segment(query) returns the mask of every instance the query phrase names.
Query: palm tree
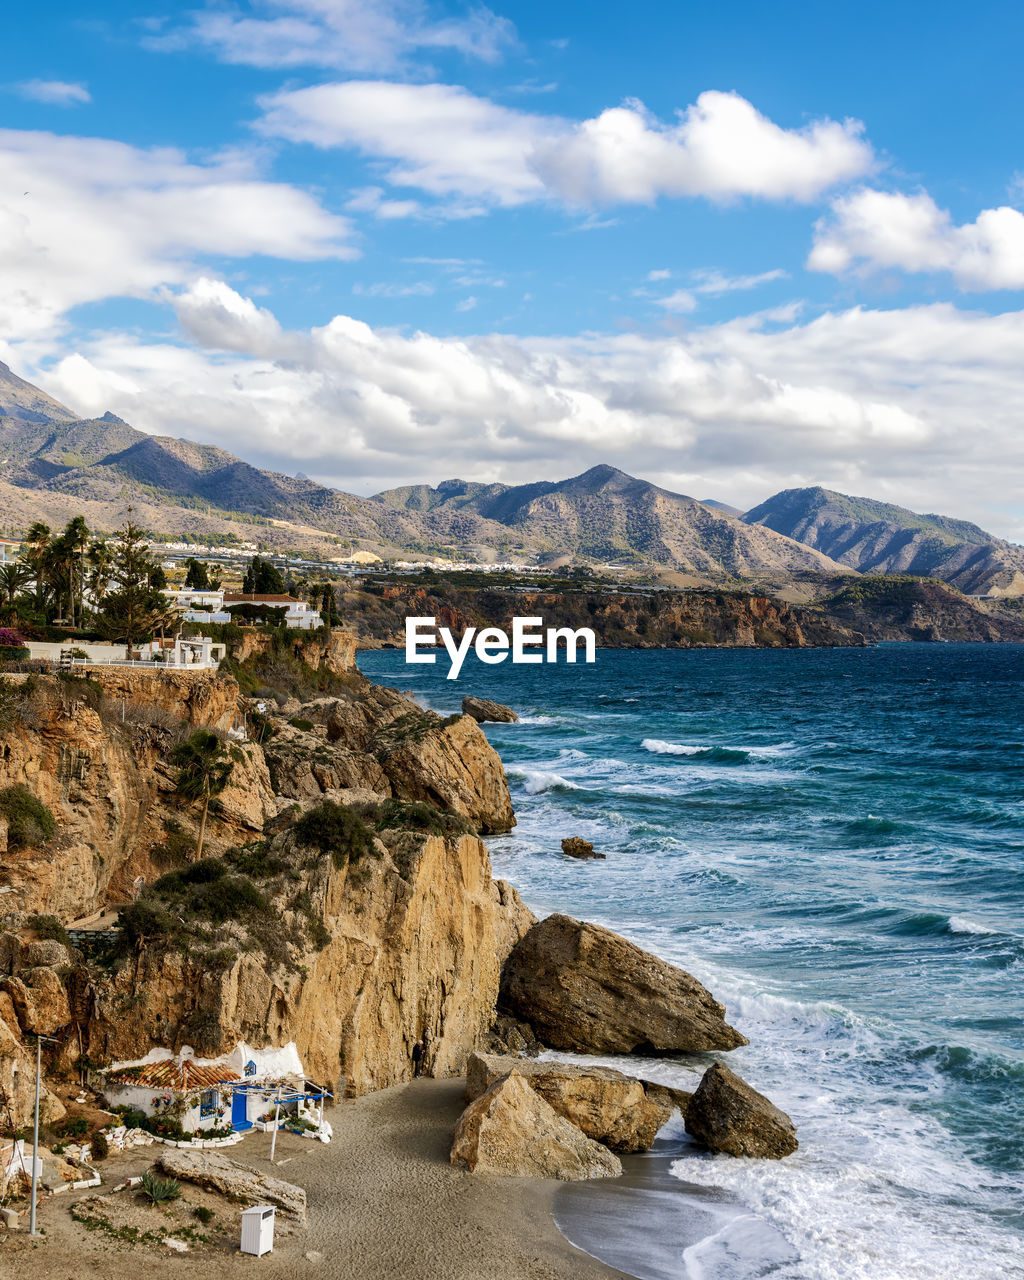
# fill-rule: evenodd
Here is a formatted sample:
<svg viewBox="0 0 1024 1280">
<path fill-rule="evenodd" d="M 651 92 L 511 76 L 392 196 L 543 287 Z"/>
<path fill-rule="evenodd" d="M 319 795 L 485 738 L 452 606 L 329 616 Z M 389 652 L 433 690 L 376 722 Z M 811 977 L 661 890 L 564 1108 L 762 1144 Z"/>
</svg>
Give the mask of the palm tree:
<svg viewBox="0 0 1024 1280">
<path fill-rule="evenodd" d="M 203 806 L 197 843 L 197 860 L 202 858 L 210 799 L 219 794 L 226 786 L 233 767 L 232 759 L 227 758 L 221 739 L 209 729 L 197 729 L 191 736 L 172 751 L 169 761 L 179 769 L 176 787 L 178 793 L 191 802 L 202 801 Z"/>
<path fill-rule="evenodd" d="M 87 585 L 93 604 L 98 604 L 105 595 L 110 582 L 113 554 L 108 543 L 102 539 L 97 539 L 90 544 L 87 553 L 89 568 L 87 574 Z"/>
<path fill-rule="evenodd" d="M 26 563 L 19 560 L 0 565 L 0 597 L 2 597 L 4 613 L 9 617 L 16 616 L 16 607 L 15 602 L 23 587 L 27 586 L 34 578 L 33 569 Z"/>
<path fill-rule="evenodd" d="M 51 540 L 51 530 L 44 522 L 36 521 L 31 526 L 24 540 L 22 553 L 25 561 L 32 570 L 35 586 L 36 608 L 42 612 L 45 605 L 48 584 L 46 574 L 48 554 Z"/>
<path fill-rule="evenodd" d="M 71 558 L 77 555 L 77 564 L 72 560 L 73 568 L 71 575 L 72 589 L 72 621 L 75 617 L 75 606 L 77 597 L 79 626 L 84 612 L 85 566 L 86 551 L 89 545 L 89 531 L 83 516 L 77 515 L 69 521 L 62 535 L 62 539 Z"/>
</svg>

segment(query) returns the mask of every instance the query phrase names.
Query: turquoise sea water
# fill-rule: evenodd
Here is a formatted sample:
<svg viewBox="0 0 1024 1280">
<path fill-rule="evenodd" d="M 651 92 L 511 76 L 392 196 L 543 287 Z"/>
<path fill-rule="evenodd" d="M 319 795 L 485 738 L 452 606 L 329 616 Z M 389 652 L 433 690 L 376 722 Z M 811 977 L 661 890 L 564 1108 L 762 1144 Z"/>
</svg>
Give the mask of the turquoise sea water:
<svg viewBox="0 0 1024 1280">
<path fill-rule="evenodd" d="M 1024 645 L 888 645 L 866 650 L 740 651 L 599 651 L 595 666 L 485 666 L 470 658 L 458 682 L 444 680 L 447 665 L 406 667 L 402 652 L 362 653 L 360 668 L 446 714 L 469 692 L 508 702 L 524 716 L 521 724 L 485 726 L 506 765 L 519 824 L 512 836 L 489 839 L 495 873 L 512 881 L 537 913 L 559 910 L 605 924 L 694 973 L 715 992 L 752 1045 L 725 1056 L 733 1067 L 790 1113 L 798 1123 L 801 1151 L 783 1163 L 704 1155 L 680 1133 L 674 1174 L 685 1182 L 728 1188 L 750 1211 L 718 1236 L 680 1254 L 679 1277 L 720 1280 L 767 1274 L 794 1280 L 981 1280 L 1024 1272 Z M 653 1063 L 645 1074 L 691 1086 L 713 1057 Z M 578 863 L 560 856 L 559 840 L 570 833 L 584 836 L 609 855 L 604 862 Z M 788 1240 L 788 1260 L 766 1264 L 757 1247 L 759 1226 Z"/>
</svg>

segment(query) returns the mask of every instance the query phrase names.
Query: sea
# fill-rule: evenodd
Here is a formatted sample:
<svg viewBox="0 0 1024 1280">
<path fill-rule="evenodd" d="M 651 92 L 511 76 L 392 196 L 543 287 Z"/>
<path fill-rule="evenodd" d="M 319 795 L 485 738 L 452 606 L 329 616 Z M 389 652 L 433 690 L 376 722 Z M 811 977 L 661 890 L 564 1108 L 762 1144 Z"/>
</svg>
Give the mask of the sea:
<svg viewBox="0 0 1024 1280">
<path fill-rule="evenodd" d="M 361 653 L 360 669 L 447 715 L 470 693 L 510 704 L 520 723 L 483 726 L 505 765 L 519 823 L 512 834 L 488 839 L 495 874 L 514 883 L 536 914 L 558 911 L 602 924 L 694 974 L 715 994 L 751 1045 L 720 1056 L 794 1118 L 801 1149 L 783 1162 L 740 1159 L 702 1152 L 677 1125 L 669 1137 L 667 1170 L 682 1192 L 719 1187 L 737 1208 L 698 1241 L 679 1235 L 679 1280 L 997 1280 L 1024 1272 L 1024 644 L 905 644 L 831 650 L 599 650 L 593 665 L 484 665 L 471 655 L 457 681 L 446 680 L 447 663 L 407 667 L 402 650 Z M 604 1059 L 638 1074 L 692 1088 L 716 1054 L 645 1061 Z M 570 834 L 590 839 L 606 860 L 580 862 L 562 856 L 559 841 Z"/>
</svg>

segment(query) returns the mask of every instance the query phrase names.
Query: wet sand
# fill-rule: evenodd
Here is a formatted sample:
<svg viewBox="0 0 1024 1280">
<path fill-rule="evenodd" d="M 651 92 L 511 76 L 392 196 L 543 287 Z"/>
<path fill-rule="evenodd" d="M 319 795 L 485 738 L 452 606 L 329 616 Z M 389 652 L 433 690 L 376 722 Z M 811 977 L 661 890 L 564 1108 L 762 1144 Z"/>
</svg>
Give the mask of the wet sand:
<svg viewBox="0 0 1024 1280">
<path fill-rule="evenodd" d="M 256 1266 L 264 1280 L 292 1280 L 297 1276 L 341 1280 L 621 1280 L 629 1273 L 605 1265 L 568 1244 L 555 1225 L 550 1212 L 560 1183 L 466 1174 L 447 1162 L 451 1135 L 462 1106 L 462 1081 L 423 1080 L 340 1105 L 328 1113 L 334 1129 L 334 1142 L 326 1145 L 282 1133 L 278 1139 L 276 1167 L 269 1164 L 269 1134 L 253 1134 L 227 1155 L 307 1189 L 309 1227 L 278 1239 L 274 1252 L 258 1260 L 219 1248 L 182 1255 L 118 1243 L 82 1229 L 67 1215 L 72 1197 L 60 1196 L 39 1211 L 47 1242 L 33 1245 L 24 1237 L 0 1249 L 0 1271 L 29 1280 L 131 1280 L 189 1276 L 253 1276 Z M 108 1161 L 103 1173 L 106 1186 L 151 1164 L 158 1150 L 151 1146 Z"/>
</svg>

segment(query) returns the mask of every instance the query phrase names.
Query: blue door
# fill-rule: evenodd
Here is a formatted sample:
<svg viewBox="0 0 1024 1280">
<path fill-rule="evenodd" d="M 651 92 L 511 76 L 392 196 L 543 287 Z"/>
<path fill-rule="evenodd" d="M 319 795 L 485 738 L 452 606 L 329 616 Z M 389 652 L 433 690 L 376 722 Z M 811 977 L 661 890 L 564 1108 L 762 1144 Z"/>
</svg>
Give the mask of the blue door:
<svg viewBox="0 0 1024 1280">
<path fill-rule="evenodd" d="M 245 1092 L 237 1091 L 232 1094 L 232 1108 L 231 1119 L 233 1128 L 237 1131 L 242 1131 L 251 1127 L 251 1123 L 247 1117 L 247 1096 Z"/>
</svg>

